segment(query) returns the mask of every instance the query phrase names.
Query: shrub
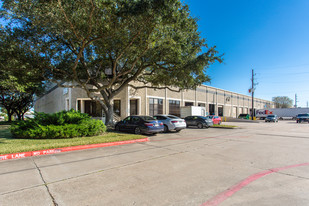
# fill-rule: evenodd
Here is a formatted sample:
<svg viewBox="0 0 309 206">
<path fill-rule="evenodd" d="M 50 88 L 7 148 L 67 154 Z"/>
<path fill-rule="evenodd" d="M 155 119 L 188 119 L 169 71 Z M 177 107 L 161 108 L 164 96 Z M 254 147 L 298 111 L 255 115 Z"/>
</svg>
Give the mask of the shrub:
<svg viewBox="0 0 309 206">
<path fill-rule="evenodd" d="M 72 110 L 70 111 L 64 111 L 52 114 L 40 113 L 36 113 L 34 118 L 26 121 L 21 121 L 14 123 L 11 127 L 11 131 L 14 137 L 21 138 L 44 139 L 65 138 L 69 138 L 87 136 L 92 136 L 99 135 L 106 131 L 106 127 L 101 120 L 97 120 L 91 119 L 87 114 L 83 114 Z"/>
</svg>

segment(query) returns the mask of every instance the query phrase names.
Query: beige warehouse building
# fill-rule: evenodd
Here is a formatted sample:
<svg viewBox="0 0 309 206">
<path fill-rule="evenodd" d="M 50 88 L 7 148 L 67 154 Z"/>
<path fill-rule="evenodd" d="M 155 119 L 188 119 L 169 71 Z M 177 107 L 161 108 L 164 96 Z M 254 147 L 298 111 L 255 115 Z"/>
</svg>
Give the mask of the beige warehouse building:
<svg viewBox="0 0 309 206">
<path fill-rule="evenodd" d="M 252 100 L 250 96 L 244 95 L 221 89 L 209 86 L 202 85 L 193 90 L 187 90 L 179 92 L 171 91 L 167 89 L 155 89 L 145 88 L 136 90 L 128 86 L 118 95 L 114 99 L 114 107 L 115 119 L 122 119 L 130 115 L 142 115 L 169 114 L 180 116 L 180 108 L 183 106 L 200 106 L 206 108 L 206 114 L 213 114 L 228 117 L 236 117 L 241 113 L 249 114 L 252 106 Z M 84 90 L 77 88 L 66 88 L 54 86 L 45 95 L 38 98 L 35 102 L 35 111 L 42 112 L 51 113 L 60 111 L 73 109 L 81 111 L 83 113 L 87 113 L 93 117 L 100 118 L 105 117 L 99 103 L 90 100 L 87 96 Z M 274 108 L 274 103 L 270 101 L 256 98 L 254 100 L 254 109 Z"/>
</svg>

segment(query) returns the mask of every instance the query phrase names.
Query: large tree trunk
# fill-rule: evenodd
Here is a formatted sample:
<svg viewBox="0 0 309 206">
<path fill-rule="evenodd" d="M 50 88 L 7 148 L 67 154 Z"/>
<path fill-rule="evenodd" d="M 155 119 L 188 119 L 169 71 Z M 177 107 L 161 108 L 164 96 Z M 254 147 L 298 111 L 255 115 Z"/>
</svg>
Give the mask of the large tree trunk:
<svg viewBox="0 0 309 206">
<path fill-rule="evenodd" d="M 106 119 L 105 124 L 108 126 L 112 126 L 114 125 L 113 118 L 114 113 L 113 108 L 113 104 L 111 103 L 107 103 L 109 104 L 105 106 L 107 106 L 107 111 L 105 113 Z"/>
<path fill-rule="evenodd" d="M 16 113 L 17 116 L 19 121 L 23 120 L 22 119 L 22 115 L 20 113 Z"/>
<path fill-rule="evenodd" d="M 7 113 L 8 117 L 8 122 L 11 122 L 12 120 L 12 114 L 9 112 Z"/>
</svg>

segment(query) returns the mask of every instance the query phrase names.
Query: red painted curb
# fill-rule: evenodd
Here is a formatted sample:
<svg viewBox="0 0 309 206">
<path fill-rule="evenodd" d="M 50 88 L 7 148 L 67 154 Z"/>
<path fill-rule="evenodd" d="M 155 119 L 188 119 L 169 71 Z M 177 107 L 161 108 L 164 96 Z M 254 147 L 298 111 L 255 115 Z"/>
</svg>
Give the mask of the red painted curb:
<svg viewBox="0 0 309 206">
<path fill-rule="evenodd" d="M 284 170 L 297 167 L 304 166 L 309 166 L 309 163 L 303 163 L 301 164 L 291 165 L 283 167 L 266 170 L 252 175 L 235 185 L 221 193 L 217 195 L 211 199 L 200 205 L 203 206 L 217 206 L 235 193 L 240 190 L 247 185 L 256 180 L 270 174 L 278 172 Z"/>
<path fill-rule="evenodd" d="M 0 162 L 1 160 L 18 159 L 32 156 L 36 156 L 43 155 L 52 154 L 64 152 L 80 150 L 96 148 L 103 147 L 107 147 L 120 145 L 136 143 L 141 142 L 145 142 L 149 141 L 149 138 L 145 138 L 141 139 L 131 140 L 115 142 L 105 143 L 96 144 L 86 145 L 81 145 L 77 146 L 67 147 L 52 149 L 43 150 L 26 152 L 9 154 L 0 155 Z"/>
</svg>

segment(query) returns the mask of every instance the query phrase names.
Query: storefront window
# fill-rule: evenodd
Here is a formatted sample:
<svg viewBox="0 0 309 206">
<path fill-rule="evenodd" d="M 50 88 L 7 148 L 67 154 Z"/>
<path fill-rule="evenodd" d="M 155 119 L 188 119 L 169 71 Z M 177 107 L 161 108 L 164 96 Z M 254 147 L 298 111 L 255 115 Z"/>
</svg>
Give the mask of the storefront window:
<svg viewBox="0 0 309 206">
<path fill-rule="evenodd" d="M 152 116 L 156 115 L 157 114 L 163 114 L 163 99 L 151 98 L 149 98 L 149 115 Z"/>
<path fill-rule="evenodd" d="M 169 100 L 169 114 L 172 115 L 180 117 L 180 101 L 174 100 Z"/>
</svg>

